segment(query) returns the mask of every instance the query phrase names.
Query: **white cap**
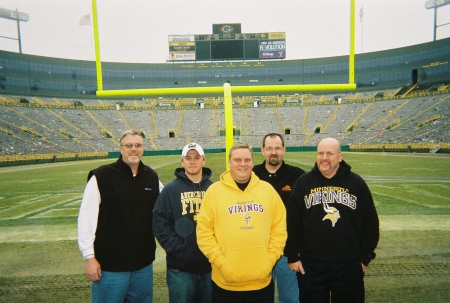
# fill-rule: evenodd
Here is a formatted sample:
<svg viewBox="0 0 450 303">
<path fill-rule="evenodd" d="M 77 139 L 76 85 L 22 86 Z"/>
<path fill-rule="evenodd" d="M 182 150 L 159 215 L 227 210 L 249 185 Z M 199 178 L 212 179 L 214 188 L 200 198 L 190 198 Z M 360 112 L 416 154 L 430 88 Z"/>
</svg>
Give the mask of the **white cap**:
<svg viewBox="0 0 450 303">
<path fill-rule="evenodd" d="M 189 150 L 196 150 L 200 156 L 204 156 L 204 152 L 202 147 L 198 144 L 194 142 L 192 142 L 184 146 L 184 147 L 182 151 L 182 157 L 185 157 L 187 154 Z"/>
</svg>

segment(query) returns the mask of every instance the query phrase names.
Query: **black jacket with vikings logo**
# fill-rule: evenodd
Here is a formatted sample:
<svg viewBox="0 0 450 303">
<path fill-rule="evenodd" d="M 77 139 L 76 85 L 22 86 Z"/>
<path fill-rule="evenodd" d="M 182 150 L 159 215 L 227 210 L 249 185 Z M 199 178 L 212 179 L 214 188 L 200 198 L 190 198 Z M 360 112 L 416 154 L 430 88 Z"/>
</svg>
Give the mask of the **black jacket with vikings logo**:
<svg viewBox="0 0 450 303">
<path fill-rule="evenodd" d="M 288 257 L 288 262 L 293 263 L 303 258 L 321 261 L 359 260 L 366 265 L 375 257 L 374 251 L 378 243 L 379 237 L 379 221 L 370 190 L 363 179 L 358 175 L 352 172 L 350 166 L 342 160 L 335 175 L 329 179 L 322 175 L 316 164 L 311 172 L 303 174 L 296 182 L 287 206 L 287 219 L 288 237 L 285 252 Z"/>
<path fill-rule="evenodd" d="M 193 273 L 203 274 L 211 271 L 211 265 L 208 260 L 200 250 L 197 244 L 196 233 L 197 215 L 200 210 L 202 199 L 208 187 L 214 182 L 209 179 L 213 173 L 209 168 L 203 167 L 201 183 L 194 183 L 187 177 L 183 168 L 177 168 L 174 173 L 176 178 L 167 184 L 160 194 L 154 208 L 153 217 L 153 229 L 154 235 L 160 244 L 166 252 L 167 268 Z"/>
</svg>

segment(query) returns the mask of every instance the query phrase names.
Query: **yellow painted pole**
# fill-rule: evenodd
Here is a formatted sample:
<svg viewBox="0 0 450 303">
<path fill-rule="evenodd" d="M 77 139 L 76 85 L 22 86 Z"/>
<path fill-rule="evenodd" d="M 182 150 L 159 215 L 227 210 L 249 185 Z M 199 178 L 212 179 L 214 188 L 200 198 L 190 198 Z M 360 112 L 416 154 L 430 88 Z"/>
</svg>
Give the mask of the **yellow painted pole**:
<svg viewBox="0 0 450 303">
<path fill-rule="evenodd" d="M 224 96 L 224 102 L 225 124 L 226 147 L 226 153 L 225 157 L 226 163 L 226 170 L 229 170 L 228 159 L 229 152 L 231 147 L 232 146 L 234 141 L 233 130 L 233 114 L 232 101 L 231 88 L 229 83 L 225 83 L 223 86 Z"/>
<path fill-rule="evenodd" d="M 164 88 L 120 90 L 101 90 L 97 91 L 97 97 L 119 97 L 142 96 L 154 96 L 188 94 L 196 95 L 203 94 L 221 94 L 225 88 L 218 86 L 216 87 L 196 87 Z M 252 86 L 235 86 L 231 87 L 231 93 L 266 92 L 288 92 L 311 91 L 322 91 L 351 90 L 355 90 L 357 86 L 353 83 L 347 84 L 317 84 L 295 85 L 274 85 Z"/>
<path fill-rule="evenodd" d="M 92 15 L 96 63 L 97 83 L 97 91 L 96 95 L 99 97 L 125 97 L 175 95 L 186 94 L 198 95 L 199 94 L 220 94 L 225 89 L 219 86 L 217 87 L 191 87 L 169 88 L 118 90 L 103 90 L 102 71 L 100 55 L 100 47 L 98 29 L 98 24 L 96 0 L 92 0 Z M 350 33 L 349 77 L 349 84 L 323 84 L 291 85 L 273 85 L 251 86 L 235 86 L 231 88 L 231 92 L 236 93 L 271 92 L 289 92 L 312 91 L 317 91 L 356 90 L 354 78 L 355 62 L 354 63 L 355 50 L 355 0 L 351 0 Z"/>
<path fill-rule="evenodd" d="M 96 62 L 97 84 L 97 90 L 102 92 L 103 88 L 102 73 L 102 69 L 100 55 L 100 47 L 98 29 L 98 24 L 97 11 L 96 0 L 92 0 L 92 18 L 93 26 L 94 38 L 95 56 Z"/>
<path fill-rule="evenodd" d="M 355 77 L 354 73 L 355 67 L 355 62 L 354 58 L 355 54 L 355 17 L 356 19 L 355 12 L 356 12 L 355 5 L 355 0 L 351 0 L 350 17 L 350 46 L 349 67 L 349 83 L 354 84 L 355 82 Z"/>
</svg>

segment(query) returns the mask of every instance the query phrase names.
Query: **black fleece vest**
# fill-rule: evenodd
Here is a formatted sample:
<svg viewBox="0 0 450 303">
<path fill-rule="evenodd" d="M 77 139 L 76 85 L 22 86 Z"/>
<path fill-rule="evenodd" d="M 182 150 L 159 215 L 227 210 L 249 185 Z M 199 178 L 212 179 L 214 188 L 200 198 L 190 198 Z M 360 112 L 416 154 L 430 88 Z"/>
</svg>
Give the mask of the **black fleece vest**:
<svg viewBox="0 0 450 303">
<path fill-rule="evenodd" d="M 152 230 L 152 214 L 155 202 L 159 194 L 159 179 L 155 171 L 141 162 L 136 177 L 132 173 L 131 168 L 119 158 L 115 163 L 102 166 L 90 172 L 88 178 L 95 174 L 101 197 L 96 236 L 94 243 L 95 255 L 103 270 L 116 272 L 121 271 L 133 271 L 141 269 L 152 263 L 155 258 L 156 245 Z"/>
</svg>

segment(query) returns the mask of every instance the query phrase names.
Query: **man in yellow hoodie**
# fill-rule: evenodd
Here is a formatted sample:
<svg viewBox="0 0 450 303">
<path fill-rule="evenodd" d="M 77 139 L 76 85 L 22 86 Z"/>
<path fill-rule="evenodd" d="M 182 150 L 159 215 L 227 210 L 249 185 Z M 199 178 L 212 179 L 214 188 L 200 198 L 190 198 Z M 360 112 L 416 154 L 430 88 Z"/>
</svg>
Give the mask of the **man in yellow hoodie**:
<svg viewBox="0 0 450 303">
<path fill-rule="evenodd" d="M 272 270 L 277 260 L 282 256 L 287 236 L 286 227 L 286 213 L 284 204 L 278 194 L 269 183 L 261 180 L 252 172 L 253 164 L 253 153 L 251 147 L 245 143 L 235 143 L 230 150 L 228 160 L 230 170 L 220 175 L 220 181 L 211 185 L 206 192 L 203 200 L 197 223 L 197 241 L 200 249 L 212 264 L 212 295 L 213 303 L 231 303 L 235 302 L 274 303 L 274 285 L 272 279 Z"/>
</svg>

